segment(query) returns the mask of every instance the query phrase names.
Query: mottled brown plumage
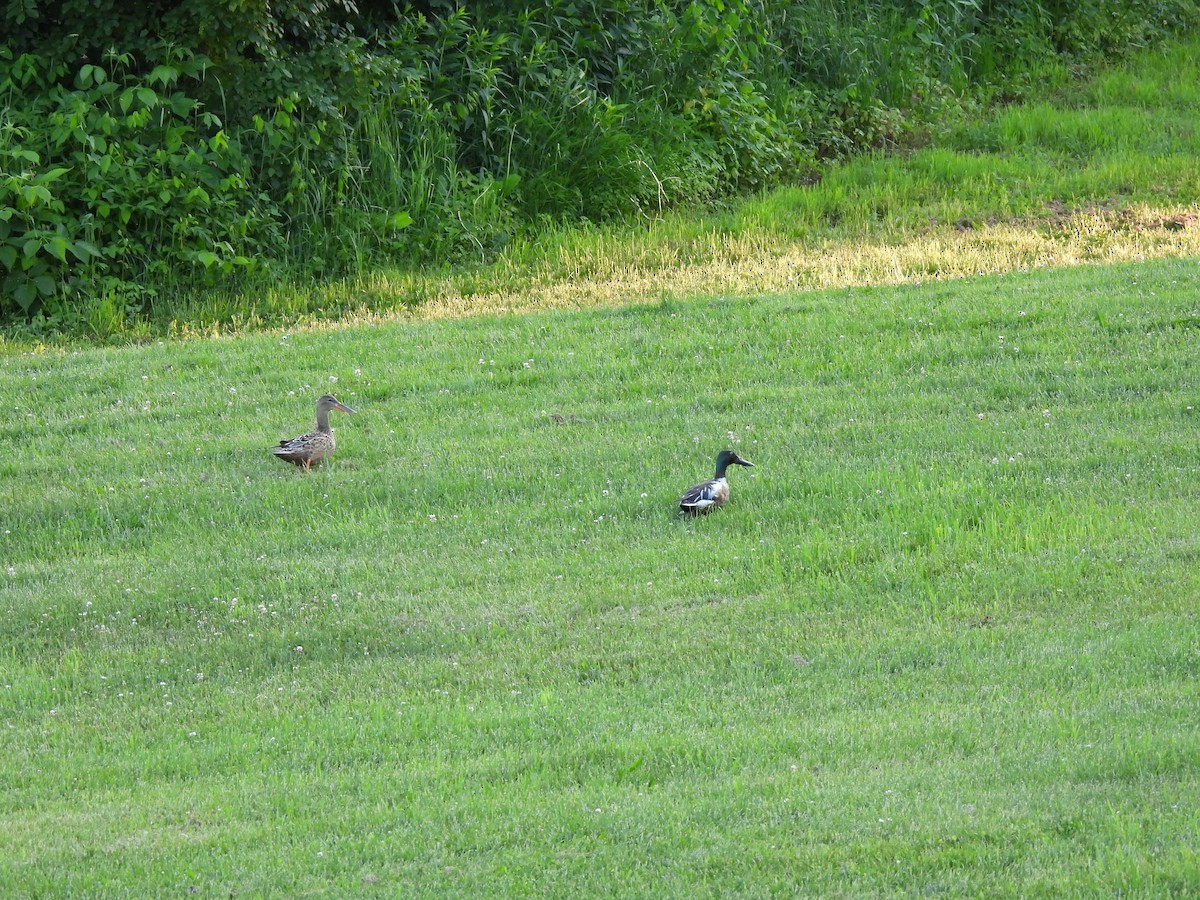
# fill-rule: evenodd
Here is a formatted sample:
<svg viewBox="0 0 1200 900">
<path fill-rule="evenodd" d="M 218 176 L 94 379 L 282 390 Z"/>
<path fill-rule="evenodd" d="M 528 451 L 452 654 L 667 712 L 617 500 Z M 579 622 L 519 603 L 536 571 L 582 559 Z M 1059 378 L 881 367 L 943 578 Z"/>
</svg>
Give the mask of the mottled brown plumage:
<svg viewBox="0 0 1200 900">
<path fill-rule="evenodd" d="M 329 394 L 325 394 L 316 401 L 316 425 L 315 430 L 281 442 L 276 446 L 270 448 L 271 452 L 282 460 L 308 469 L 332 454 L 336 448 L 333 430 L 329 424 L 329 411 L 336 410 L 352 414 L 356 411 L 346 406 Z"/>
</svg>

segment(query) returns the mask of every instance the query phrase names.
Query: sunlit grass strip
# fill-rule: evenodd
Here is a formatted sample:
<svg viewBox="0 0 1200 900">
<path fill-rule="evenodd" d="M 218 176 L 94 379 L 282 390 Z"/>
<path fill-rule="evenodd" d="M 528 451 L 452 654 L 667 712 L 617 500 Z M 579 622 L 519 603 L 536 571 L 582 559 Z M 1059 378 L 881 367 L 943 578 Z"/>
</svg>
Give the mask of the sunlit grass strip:
<svg viewBox="0 0 1200 900">
<path fill-rule="evenodd" d="M 601 246 L 586 260 L 575 259 L 579 278 L 562 273 L 534 273 L 525 282 L 514 274 L 513 288 L 472 292 L 452 277 L 437 281 L 378 273 L 364 283 L 369 292 L 425 295 L 422 302 L 403 308 L 403 316 L 422 319 L 500 312 L 526 312 L 549 309 L 605 307 L 658 300 L 664 295 L 681 298 L 719 293 L 733 294 L 945 280 L 1047 267 L 1200 256 L 1200 207 L 1175 208 L 1142 207 L 1114 212 L 1092 212 L 1071 216 L 1044 228 L 1002 223 L 961 230 L 945 227 L 899 244 L 859 243 L 815 247 L 773 245 L 757 237 L 729 238 L 713 232 L 688 248 L 687 256 L 708 258 L 702 262 L 682 262 L 681 253 L 666 247 L 635 262 L 620 254 L 605 255 Z"/>
<path fill-rule="evenodd" d="M 441 319 L 486 314 L 600 308 L 719 294 L 756 294 L 798 290 L 941 281 L 1035 269 L 1200 256 L 1200 206 L 1140 205 L 1113 210 L 1094 210 L 1033 223 L 984 224 L 978 227 L 942 226 L 901 242 L 783 242 L 761 233 L 733 235 L 713 230 L 681 240 L 648 241 L 627 235 L 576 233 L 558 261 L 544 260 L 529 270 L 497 265 L 488 270 L 439 274 L 379 271 L 357 280 L 301 289 L 285 286 L 263 292 L 250 312 L 236 312 L 239 297 L 208 296 L 193 311 L 193 317 L 206 325 L 178 324 L 171 332 L 183 336 L 261 328 L 281 320 L 305 327 L 331 327 L 352 322 Z"/>
</svg>

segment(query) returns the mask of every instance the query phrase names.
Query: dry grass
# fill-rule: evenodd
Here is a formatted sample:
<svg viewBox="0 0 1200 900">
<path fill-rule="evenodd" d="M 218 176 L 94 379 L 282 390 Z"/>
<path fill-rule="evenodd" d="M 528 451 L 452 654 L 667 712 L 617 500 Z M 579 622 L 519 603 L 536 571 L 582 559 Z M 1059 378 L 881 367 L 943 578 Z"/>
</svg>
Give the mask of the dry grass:
<svg viewBox="0 0 1200 900">
<path fill-rule="evenodd" d="M 900 243 L 831 243 L 816 247 L 806 242 L 780 242 L 767 235 L 731 236 L 712 231 L 684 247 L 668 242 L 648 244 L 640 255 L 604 247 L 598 237 L 593 253 L 573 246 L 569 262 L 552 272 L 548 264 L 526 274 L 512 271 L 510 288 L 476 291 L 459 275 L 419 281 L 383 271 L 371 277 L 364 287 L 373 295 L 400 295 L 416 291 L 424 297 L 421 303 L 387 312 L 360 310 L 359 317 L 425 320 L 500 312 L 521 313 L 552 309 L 600 308 L 655 301 L 667 296 L 678 298 L 725 294 L 735 295 L 882 284 L 918 283 L 1041 268 L 1200 256 L 1200 207 L 1166 207 L 1149 205 L 1054 216 L 1046 221 L 998 223 L 980 227 L 942 226 Z"/>
</svg>

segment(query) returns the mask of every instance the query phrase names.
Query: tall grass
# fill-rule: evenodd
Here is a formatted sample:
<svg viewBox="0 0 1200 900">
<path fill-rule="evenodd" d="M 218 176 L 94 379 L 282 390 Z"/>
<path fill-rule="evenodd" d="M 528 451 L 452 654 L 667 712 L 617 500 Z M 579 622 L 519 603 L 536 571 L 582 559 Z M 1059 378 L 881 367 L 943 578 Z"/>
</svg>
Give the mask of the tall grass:
<svg viewBox="0 0 1200 900">
<path fill-rule="evenodd" d="M 1197 160 L 1190 130 L 1197 99 L 1190 80 L 1196 54 L 1187 41 L 1166 52 L 1148 52 L 1129 64 L 1100 69 L 1091 79 L 1048 85 L 1042 98 L 964 119 L 928 146 L 902 153 L 866 156 L 827 169 L 817 183 L 760 192 L 706 213 L 676 211 L 639 224 L 545 228 L 537 239 L 519 237 L 519 226 L 509 220 L 508 241 L 501 250 L 486 243 L 487 231 L 502 222 L 507 197 L 521 185 L 518 179 L 487 183 L 466 176 L 452 166 L 446 136 L 424 131 L 415 149 L 392 115 L 364 121 L 363 149 L 382 170 L 404 157 L 423 174 L 379 187 L 368 204 L 378 212 L 363 241 L 412 241 L 470 247 L 478 260 L 497 254 L 491 263 L 446 268 L 376 267 L 368 274 L 332 281 L 254 283 L 248 287 L 184 293 L 185 302 L 163 301 L 148 316 L 130 314 L 118 291 L 98 305 L 88 333 L 101 339 L 142 340 L 164 334 L 201 334 L 365 316 L 433 317 L 477 311 L 622 303 L 717 291 L 754 291 L 971 275 L 1044 265 L 1196 253 Z M 453 193 L 465 213 L 448 224 L 432 212 L 446 197 L 421 194 L 431 183 Z M 386 228 L 385 211 L 408 203 L 419 212 L 411 226 Z M 376 190 L 369 179 L 355 190 Z M 314 205 L 314 223 L 326 213 Z"/>
<path fill-rule="evenodd" d="M 154 16 L 141 6 L 103 14 L 77 3 L 36 14 L 39 2 L 0 12 L 10 41 L 0 51 L 0 92 L 8 96 L 5 125 L 21 134 L 19 153 L 0 148 L 5 227 L 0 237 L 1 317 L 51 333 L 111 320 L 103 308 L 110 296 L 136 330 L 154 316 L 179 319 L 193 289 L 245 290 L 241 320 L 254 318 L 252 296 L 282 279 L 303 283 L 353 278 L 386 266 L 435 267 L 492 260 L 515 240 L 531 240 L 566 223 L 617 222 L 812 178 L 819 161 L 921 142 L 965 105 L 1025 95 L 1048 73 L 1154 45 L 1195 25 L 1197 10 L 1192 0 L 1099 0 L 1062 9 L 1036 2 L 990 5 L 968 0 L 861 0 L 834 8 L 803 3 L 707 2 L 553 2 L 516 10 L 509 5 L 434 3 L 418 8 L 287 3 L 237 8 L 207 0 Z M 1098 139 L 1124 124 L 1095 119 L 1064 139 Z"/>
</svg>

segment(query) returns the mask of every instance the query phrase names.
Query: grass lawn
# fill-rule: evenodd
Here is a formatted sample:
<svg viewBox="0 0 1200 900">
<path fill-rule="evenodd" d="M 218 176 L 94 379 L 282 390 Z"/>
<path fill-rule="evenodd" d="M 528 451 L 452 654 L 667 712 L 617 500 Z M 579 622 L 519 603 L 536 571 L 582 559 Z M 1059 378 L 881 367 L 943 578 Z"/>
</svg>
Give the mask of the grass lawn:
<svg viewBox="0 0 1200 900">
<path fill-rule="evenodd" d="M 1190 896 L 1200 882 L 1200 489 L 1200 46 L 1193 41 L 960 125 L 925 149 L 831 168 L 820 184 L 763 194 L 702 217 L 673 213 L 647 226 L 569 231 L 510 249 L 489 267 L 440 275 L 379 271 L 339 286 L 277 286 L 248 310 L 245 297 L 202 295 L 170 321 L 131 322 L 112 304 L 94 309 L 92 330 L 143 346 L 46 348 L 15 331 L 0 351 L 0 667 L 0 896 L 925 896 Z M 315 397 L 329 389 L 360 413 L 334 416 L 340 447 L 332 463 L 307 475 L 273 459 L 266 447 L 310 427 Z M 680 520 L 675 502 L 730 446 L 758 465 L 730 472 L 731 504 L 706 519 Z M 316 324 L 351 313 L 356 324 L 155 343 L 153 336 Z"/>
<path fill-rule="evenodd" d="M 620 309 L 377 324 L 345 329 L 0 356 L 0 448 L 0 885 L 4 896 L 551 896 L 1188 895 L 1200 881 L 1200 624 L 1195 611 L 1200 578 L 1200 264 L 1187 259 L 1038 271 L 941 283 L 654 303 Z M 336 417 L 338 456 L 308 476 L 271 458 L 266 446 L 308 427 L 315 397 L 330 388 L 360 415 Z M 680 521 L 674 501 L 730 445 L 758 465 L 730 472 L 731 504 L 704 520 Z"/>
</svg>

